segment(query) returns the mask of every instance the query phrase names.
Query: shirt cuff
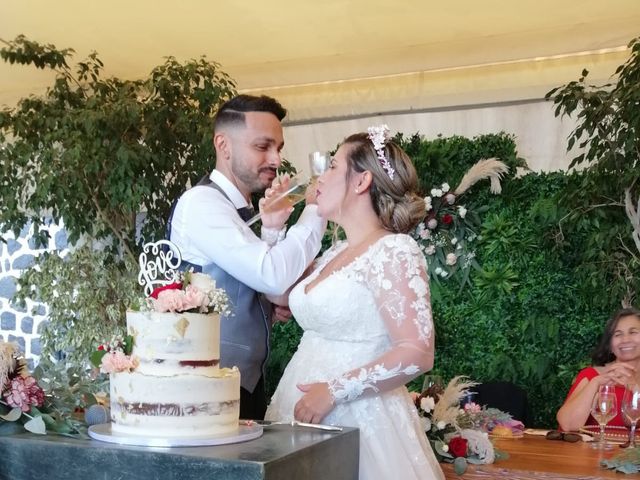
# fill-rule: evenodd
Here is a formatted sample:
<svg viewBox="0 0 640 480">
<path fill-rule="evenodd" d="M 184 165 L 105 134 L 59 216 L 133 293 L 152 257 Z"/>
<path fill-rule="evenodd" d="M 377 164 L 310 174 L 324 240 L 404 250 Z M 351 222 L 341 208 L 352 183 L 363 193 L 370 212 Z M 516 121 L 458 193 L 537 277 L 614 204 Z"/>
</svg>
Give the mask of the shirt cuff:
<svg viewBox="0 0 640 480">
<path fill-rule="evenodd" d="M 261 239 L 265 242 L 270 246 L 274 245 L 285 238 L 286 230 L 286 226 L 281 229 L 262 227 L 261 230 Z"/>
</svg>

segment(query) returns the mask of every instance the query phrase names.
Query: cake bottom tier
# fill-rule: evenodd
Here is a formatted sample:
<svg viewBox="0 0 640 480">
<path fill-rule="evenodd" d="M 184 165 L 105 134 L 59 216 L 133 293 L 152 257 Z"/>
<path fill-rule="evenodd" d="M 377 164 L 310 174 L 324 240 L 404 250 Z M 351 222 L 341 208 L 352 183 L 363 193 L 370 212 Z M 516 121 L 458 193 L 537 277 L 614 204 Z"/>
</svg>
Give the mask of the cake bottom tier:
<svg viewBox="0 0 640 480">
<path fill-rule="evenodd" d="M 218 376 L 210 377 L 198 375 L 184 374 L 168 377 L 153 376 L 132 372 L 113 373 L 110 377 L 110 392 L 112 432 L 169 438 L 200 437 L 234 433 L 238 430 L 240 386 L 240 375 L 238 369 L 233 369 L 221 369 Z"/>
</svg>

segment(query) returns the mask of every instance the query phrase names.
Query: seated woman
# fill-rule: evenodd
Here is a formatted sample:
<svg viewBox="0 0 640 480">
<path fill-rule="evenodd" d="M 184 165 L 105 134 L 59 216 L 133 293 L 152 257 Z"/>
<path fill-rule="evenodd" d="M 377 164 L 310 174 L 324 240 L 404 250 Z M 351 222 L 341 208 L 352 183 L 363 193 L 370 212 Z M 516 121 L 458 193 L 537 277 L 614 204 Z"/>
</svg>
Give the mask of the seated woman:
<svg viewBox="0 0 640 480">
<path fill-rule="evenodd" d="M 581 370 L 576 377 L 562 406 L 559 410 L 556 417 L 561 429 L 566 431 L 576 430 L 585 425 L 597 425 L 596 421 L 590 414 L 593 401 L 600 386 L 606 384 L 614 384 L 619 409 L 626 384 L 632 381 L 640 381 L 640 377 L 635 378 L 640 371 L 640 310 L 632 308 L 626 308 L 617 312 L 608 322 L 598 345 L 592 354 L 593 366 Z M 616 416 L 608 425 L 624 426 L 624 421 L 619 411 Z"/>
</svg>

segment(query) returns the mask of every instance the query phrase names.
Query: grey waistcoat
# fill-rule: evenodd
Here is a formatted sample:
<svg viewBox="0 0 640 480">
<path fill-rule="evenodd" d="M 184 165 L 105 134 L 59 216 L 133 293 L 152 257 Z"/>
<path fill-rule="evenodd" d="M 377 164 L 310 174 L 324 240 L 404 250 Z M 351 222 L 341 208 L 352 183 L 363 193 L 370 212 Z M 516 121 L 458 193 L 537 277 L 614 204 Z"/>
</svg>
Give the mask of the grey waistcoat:
<svg viewBox="0 0 640 480">
<path fill-rule="evenodd" d="M 232 307 L 232 313 L 229 317 L 221 316 L 221 323 L 220 366 L 225 367 L 237 366 L 241 373 L 241 386 L 249 392 L 253 391 L 261 376 L 265 375 L 265 369 L 269 351 L 271 324 L 271 304 L 262 295 L 238 280 L 215 264 L 197 265 L 184 261 L 180 267 L 184 270 L 193 267 L 194 271 L 201 271 L 215 279 L 217 288 L 223 288 L 229 297 Z M 231 201 L 220 187 L 210 181 L 208 175 L 197 184 L 208 186 L 221 192 L 227 200 Z M 173 210 L 169 220 L 169 231 L 173 214 Z"/>
</svg>

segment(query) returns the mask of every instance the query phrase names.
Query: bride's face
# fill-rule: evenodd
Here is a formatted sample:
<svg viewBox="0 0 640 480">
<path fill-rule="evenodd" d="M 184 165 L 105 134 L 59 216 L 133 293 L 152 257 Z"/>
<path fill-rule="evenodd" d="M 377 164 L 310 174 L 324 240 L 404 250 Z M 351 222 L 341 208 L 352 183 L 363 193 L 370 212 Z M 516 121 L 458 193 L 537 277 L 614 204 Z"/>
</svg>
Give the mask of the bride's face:
<svg viewBox="0 0 640 480">
<path fill-rule="evenodd" d="M 329 220 L 339 223 L 342 215 L 343 215 L 349 192 L 347 182 L 348 165 L 346 157 L 350 147 L 347 145 L 342 145 L 331 160 L 329 167 L 318 179 L 317 195 L 318 213 L 323 217 Z"/>
</svg>

